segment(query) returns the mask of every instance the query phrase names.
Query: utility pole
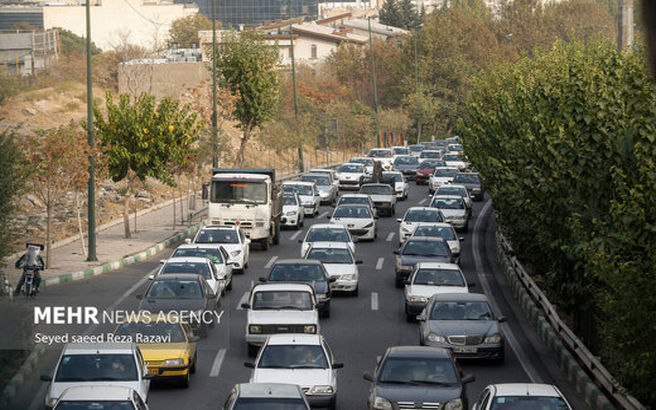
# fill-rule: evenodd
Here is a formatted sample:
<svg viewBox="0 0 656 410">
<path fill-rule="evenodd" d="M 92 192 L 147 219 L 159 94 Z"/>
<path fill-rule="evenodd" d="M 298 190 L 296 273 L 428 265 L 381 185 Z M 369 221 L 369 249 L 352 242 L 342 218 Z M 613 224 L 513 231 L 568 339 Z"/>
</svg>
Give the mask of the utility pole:
<svg viewBox="0 0 656 410">
<path fill-rule="evenodd" d="M 213 109 L 212 116 L 212 168 L 218 168 L 218 131 L 217 108 L 217 95 L 216 72 L 217 45 L 216 44 L 216 0 L 212 0 L 211 10 L 212 12 L 212 105 Z"/>
<path fill-rule="evenodd" d="M 375 130 L 377 142 L 377 147 L 381 148 L 381 143 L 379 131 L 378 116 L 378 109 L 377 86 L 375 64 L 375 59 L 373 45 L 371 26 L 371 17 L 368 17 L 368 22 L 369 42 L 371 58 L 373 88 L 374 96 L 375 122 Z"/>
<path fill-rule="evenodd" d="M 417 43 L 418 31 L 415 31 L 413 36 L 414 40 L 413 42 L 414 48 L 414 63 L 415 85 L 415 93 L 419 93 L 419 85 L 418 62 L 418 58 Z M 418 118 L 416 123 L 417 129 L 417 144 L 420 141 L 422 132 L 422 125 Z"/>
<path fill-rule="evenodd" d="M 619 53 L 626 47 L 632 47 L 634 40 L 633 0 L 619 0 L 618 9 L 618 28 L 617 47 Z"/>
<path fill-rule="evenodd" d="M 91 67 L 91 33 L 90 10 L 90 0 L 86 0 L 85 10 L 86 12 L 86 58 L 87 80 L 87 121 L 88 143 L 91 150 L 89 157 L 88 202 L 88 247 L 87 262 L 97 261 L 96 252 L 96 243 L 95 202 L 95 160 L 93 151 L 94 147 L 93 112 L 92 72 Z M 51 247 L 50 242 L 46 246 Z"/>
<path fill-rule="evenodd" d="M 298 111 L 299 113 L 298 105 L 296 81 L 295 65 L 294 46 L 293 30 L 292 9 L 292 5 L 291 0 L 288 0 L 288 11 L 290 26 L 289 24 L 290 38 L 290 51 L 292 75 L 293 96 L 295 115 L 295 121 L 294 132 L 298 138 Z M 298 148 L 299 168 L 299 172 L 304 173 L 303 146 L 301 141 L 299 141 Z"/>
</svg>

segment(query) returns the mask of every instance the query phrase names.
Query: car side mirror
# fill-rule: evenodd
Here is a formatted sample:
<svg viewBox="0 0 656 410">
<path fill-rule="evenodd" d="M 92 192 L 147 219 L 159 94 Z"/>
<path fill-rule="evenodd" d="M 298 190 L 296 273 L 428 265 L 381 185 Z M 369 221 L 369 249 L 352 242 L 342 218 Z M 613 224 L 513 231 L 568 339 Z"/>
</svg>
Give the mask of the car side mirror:
<svg viewBox="0 0 656 410">
<path fill-rule="evenodd" d="M 259 276 L 258 281 L 262 283 L 267 282 L 267 278 L 265 277 L 260 277 Z"/>
<path fill-rule="evenodd" d="M 190 238 L 186 238 L 185 241 L 186 244 L 190 244 L 192 243 L 192 239 Z"/>
<path fill-rule="evenodd" d="M 500 323 L 506 322 L 507 321 L 507 317 L 502 315 L 498 317 L 497 320 Z"/>
<path fill-rule="evenodd" d="M 150 380 L 154 379 L 156 375 L 151 373 L 145 373 L 142 378 L 145 380 Z"/>
<path fill-rule="evenodd" d="M 52 381 L 52 376 L 48 375 L 41 375 L 40 378 L 41 381 L 49 382 Z"/>
<path fill-rule="evenodd" d="M 251 307 L 252 306 L 248 303 L 242 303 L 241 306 L 242 309 L 250 309 Z"/>
<path fill-rule="evenodd" d="M 398 223 L 402 222 L 402 220 L 403 219 L 399 218 L 396 220 Z"/>
<path fill-rule="evenodd" d="M 465 384 L 470 383 L 475 381 L 475 377 L 473 375 L 469 374 L 466 375 L 465 374 L 461 380 L 462 383 Z"/>
<path fill-rule="evenodd" d="M 373 375 L 369 372 L 364 372 L 363 375 L 363 379 L 371 382 L 375 382 L 374 381 Z"/>
<path fill-rule="evenodd" d="M 340 369 L 344 367 L 344 364 L 342 363 L 333 363 L 332 366 L 333 369 Z"/>
<path fill-rule="evenodd" d="M 160 261 L 159 259 L 159 264 L 165 264 L 167 260 L 165 259 L 161 259 Z"/>
<path fill-rule="evenodd" d="M 191 343 L 198 342 L 200 339 L 200 337 L 195 335 L 190 337 L 189 338 L 189 342 Z"/>
<path fill-rule="evenodd" d="M 333 283 L 336 282 L 337 278 L 335 277 L 329 277 L 328 280 L 329 283 Z"/>
<path fill-rule="evenodd" d="M 244 362 L 244 366 L 248 368 L 255 369 L 255 364 L 252 362 Z"/>
<path fill-rule="evenodd" d="M 417 315 L 416 318 L 417 321 L 425 321 L 427 320 L 427 316 L 424 314 L 419 314 L 421 315 Z"/>
<path fill-rule="evenodd" d="M 238 268 L 239 264 L 238 262 L 234 262 L 230 263 L 231 266 L 236 268 L 237 266 Z"/>
<path fill-rule="evenodd" d="M 461 236 L 460 238 L 459 236 L 459 241 L 465 241 L 465 237 Z"/>
<path fill-rule="evenodd" d="M 148 276 L 148 280 L 153 280 L 155 279 L 155 275 L 151 275 L 153 274 L 149 275 Z"/>
<path fill-rule="evenodd" d="M 356 265 L 360 265 L 363 264 L 363 260 L 356 260 L 355 263 Z"/>
<path fill-rule="evenodd" d="M 402 282 L 406 285 L 410 285 L 411 282 L 409 282 L 411 281 L 407 279 Z"/>
<path fill-rule="evenodd" d="M 374 215 L 374 219 L 379 219 L 379 216 L 378 215 Z"/>
<path fill-rule="evenodd" d="M 304 242 L 302 241 L 304 240 L 300 239 L 299 238 L 298 243 L 302 243 L 301 244 Z"/>
</svg>

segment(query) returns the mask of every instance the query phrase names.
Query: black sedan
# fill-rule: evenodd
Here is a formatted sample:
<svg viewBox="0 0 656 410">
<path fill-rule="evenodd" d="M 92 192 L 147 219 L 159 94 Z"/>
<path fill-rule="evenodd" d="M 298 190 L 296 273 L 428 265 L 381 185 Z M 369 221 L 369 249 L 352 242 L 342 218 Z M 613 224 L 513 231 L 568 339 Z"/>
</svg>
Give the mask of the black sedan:
<svg viewBox="0 0 656 410">
<path fill-rule="evenodd" d="M 484 199 L 485 191 L 479 173 L 459 173 L 454 176 L 452 183 L 458 185 L 464 185 L 468 191 L 471 197 L 475 201 L 481 201 Z"/>
<path fill-rule="evenodd" d="M 451 252 L 449 245 L 443 238 L 431 237 L 410 237 L 401 247 L 399 250 L 393 251 L 396 255 L 395 276 L 395 285 L 399 288 L 403 287 L 405 282 L 417 263 L 422 262 L 434 262 L 455 263 L 455 258 Z"/>
</svg>

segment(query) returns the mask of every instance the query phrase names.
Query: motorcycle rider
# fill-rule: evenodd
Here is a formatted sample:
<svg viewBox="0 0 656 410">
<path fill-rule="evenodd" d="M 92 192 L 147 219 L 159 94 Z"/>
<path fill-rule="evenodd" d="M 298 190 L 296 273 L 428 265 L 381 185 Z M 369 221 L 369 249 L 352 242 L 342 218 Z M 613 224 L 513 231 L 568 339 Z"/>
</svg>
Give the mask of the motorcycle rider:
<svg viewBox="0 0 656 410">
<path fill-rule="evenodd" d="M 18 295 L 25 281 L 26 271 L 34 271 L 33 283 L 34 285 L 33 292 L 37 293 L 41 281 L 41 277 L 39 271 L 44 270 L 45 264 L 39 253 L 43 249 L 43 245 L 26 243 L 27 250 L 16 263 L 15 266 L 18 269 L 23 269 L 23 272 L 15 290 L 14 294 Z"/>
</svg>

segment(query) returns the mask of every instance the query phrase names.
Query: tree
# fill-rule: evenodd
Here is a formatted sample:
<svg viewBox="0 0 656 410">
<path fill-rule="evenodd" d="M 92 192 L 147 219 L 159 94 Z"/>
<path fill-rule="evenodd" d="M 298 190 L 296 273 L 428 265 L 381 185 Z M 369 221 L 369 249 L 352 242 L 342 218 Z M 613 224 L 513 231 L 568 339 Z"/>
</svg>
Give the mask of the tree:
<svg viewBox="0 0 656 410">
<path fill-rule="evenodd" d="M 408 112 L 410 117 L 414 120 L 417 126 L 417 144 L 421 140 L 423 125 L 431 123 L 436 117 L 438 110 L 438 103 L 432 96 L 422 91 L 417 91 L 406 96 L 403 101 L 404 106 Z"/>
<path fill-rule="evenodd" d="M 401 14 L 398 2 L 398 0 L 385 0 L 380 10 L 379 15 L 379 20 L 381 24 L 397 27 L 402 27 L 403 23 Z"/>
<path fill-rule="evenodd" d="M 169 30 L 169 35 L 168 46 L 171 47 L 177 46 L 179 48 L 190 48 L 194 45 L 199 46 L 199 37 L 198 32 L 204 30 L 212 30 L 212 22 L 204 15 L 200 13 L 195 14 L 180 18 L 173 21 Z"/>
<path fill-rule="evenodd" d="M 17 227 L 11 223 L 11 218 L 16 210 L 16 199 L 25 189 L 25 184 L 29 174 L 24 162 L 24 152 L 18 145 L 16 141 L 18 135 L 15 129 L 11 128 L 0 131 L 0 168 L 3 170 L 0 175 L 0 260 L 3 260 L 14 251 L 13 246 Z"/>
<path fill-rule="evenodd" d="M 221 50 L 215 63 L 218 71 L 221 75 L 221 84 L 234 95 L 240 96 L 235 105 L 234 116 L 243 132 L 235 165 L 240 167 L 244 160 L 244 151 L 254 129 L 270 119 L 274 115 L 278 99 L 280 80 L 278 73 L 279 56 L 277 47 L 268 46 L 258 34 L 247 32 L 229 35 L 222 39 Z"/>
<path fill-rule="evenodd" d="M 74 53 L 83 54 L 86 52 L 86 39 L 68 30 L 59 27 L 55 28 L 58 32 L 60 51 L 64 55 L 69 55 Z M 92 41 L 91 46 L 91 54 L 94 55 L 101 53 L 101 51 Z"/>
<path fill-rule="evenodd" d="M 401 25 L 400 27 L 408 30 L 418 28 L 421 23 L 420 15 L 417 9 L 413 0 L 399 0 L 398 6 L 401 19 Z"/>
<path fill-rule="evenodd" d="M 98 107 L 94 107 L 95 119 L 94 123 L 100 144 L 107 158 L 107 169 L 110 176 L 116 182 L 126 180 L 126 189 L 124 204 L 124 229 L 126 238 L 130 238 L 129 215 L 129 208 L 133 185 L 137 180 L 144 181 L 149 176 L 171 186 L 175 185 L 172 167 L 186 165 L 192 152 L 202 125 L 197 119 L 197 114 L 187 105 L 182 106 L 178 101 L 168 98 L 162 99 L 158 104 L 152 95 L 142 94 L 132 102 L 130 96 L 126 94 L 121 95 L 117 105 L 113 99 L 109 92 L 106 97 L 106 118 Z"/>
</svg>

